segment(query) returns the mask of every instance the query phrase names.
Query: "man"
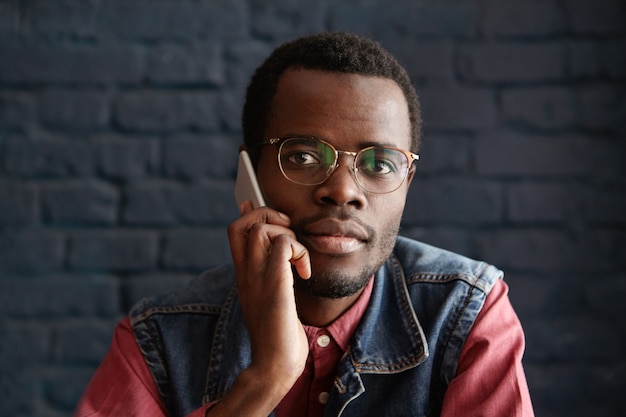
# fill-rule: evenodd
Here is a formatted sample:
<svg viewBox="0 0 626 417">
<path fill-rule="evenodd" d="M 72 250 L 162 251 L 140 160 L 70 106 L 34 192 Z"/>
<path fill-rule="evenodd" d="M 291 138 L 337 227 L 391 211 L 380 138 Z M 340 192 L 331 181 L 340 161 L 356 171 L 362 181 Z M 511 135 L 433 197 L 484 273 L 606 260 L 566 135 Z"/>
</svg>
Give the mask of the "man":
<svg viewBox="0 0 626 417">
<path fill-rule="evenodd" d="M 227 229 L 234 264 L 209 271 L 182 290 L 138 303 L 117 329 L 111 349 L 89 386 L 75 415 L 108 416 L 323 416 L 533 416 L 521 361 L 524 343 L 522 329 L 509 303 L 501 272 L 492 266 L 397 236 L 408 188 L 414 174 L 421 129 L 418 100 L 405 70 L 375 42 L 344 33 L 325 33 L 299 39 L 278 48 L 256 72 L 248 89 L 243 116 L 245 147 L 251 154 L 267 206 L 254 209 L 249 201 L 240 205 L 241 217 Z"/>
</svg>

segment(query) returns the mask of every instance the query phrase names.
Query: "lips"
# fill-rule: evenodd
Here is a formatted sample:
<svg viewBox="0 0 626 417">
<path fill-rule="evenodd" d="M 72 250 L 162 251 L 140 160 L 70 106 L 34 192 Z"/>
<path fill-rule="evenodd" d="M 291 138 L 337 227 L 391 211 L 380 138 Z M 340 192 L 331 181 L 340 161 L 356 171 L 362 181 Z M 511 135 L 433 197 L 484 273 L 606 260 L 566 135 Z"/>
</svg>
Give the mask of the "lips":
<svg viewBox="0 0 626 417">
<path fill-rule="evenodd" d="M 333 218 L 325 218 L 306 225 L 303 230 L 305 234 L 301 238 L 303 244 L 311 249 L 321 253 L 336 255 L 346 255 L 355 252 L 364 246 L 368 240 L 369 236 L 365 228 L 353 221 L 346 221 Z"/>
</svg>

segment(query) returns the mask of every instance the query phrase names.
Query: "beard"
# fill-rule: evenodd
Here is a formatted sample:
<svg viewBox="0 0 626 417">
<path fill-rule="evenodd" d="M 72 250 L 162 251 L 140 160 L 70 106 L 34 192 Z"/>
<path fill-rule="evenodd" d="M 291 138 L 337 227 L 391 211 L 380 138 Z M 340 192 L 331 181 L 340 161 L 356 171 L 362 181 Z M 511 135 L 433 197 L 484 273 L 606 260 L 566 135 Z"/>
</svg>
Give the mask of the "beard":
<svg viewBox="0 0 626 417">
<path fill-rule="evenodd" d="M 364 288 L 372 276 L 384 263 L 393 251 L 400 226 L 400 218 L 383 229 L 384 233 L 379 236 L 374 229 L 353 216 L 345 215 L 334 215 L 337 219 L 354 221 L 367 231 L 368 237 L 362 256 L 365 260 L 355 268 L 344 268 L 342 264 L 345 257 L 337 255 L 337 265 L 332 259 L 326 260 L 314 260 L 316 254 L 310 251 L 311 258 L 312 276 L 308 279 L 301 279 L 293 268 L 295 289 L 312 296 L 335 299 L 351 296 Z M 302 233 L 303 226 L 320 218 L 333 217 L 327 215 L 305 219 L 291 226 L 297 237 Z"/>
<path fill-rule="evenodd" d="M 365 287 L 371 277 L 380 266 L 380 264 L 372 268 L 364 269 L 358 273 L 350 275 L 340 270 L 330 271 L 324 271 L 319 273 L 315 273 L 307 280 L 300 278 L 294 270 L 294 287 L 298 290 L 315 297 L 336 299 L 350 296 L 356 293 Z"/>
</svg>

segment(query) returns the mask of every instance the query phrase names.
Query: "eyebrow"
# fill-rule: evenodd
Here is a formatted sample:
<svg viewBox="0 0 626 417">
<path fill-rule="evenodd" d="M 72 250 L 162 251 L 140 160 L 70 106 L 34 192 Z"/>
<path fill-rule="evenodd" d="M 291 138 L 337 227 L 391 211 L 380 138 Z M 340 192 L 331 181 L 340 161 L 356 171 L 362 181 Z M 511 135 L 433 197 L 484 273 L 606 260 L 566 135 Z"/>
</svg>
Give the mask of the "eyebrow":
<svg viewBox="0 0 626 417">
<path fill-rule="evenodd" d="M 397 145 L 389 142 L 379 142 L 369 140 L 371 141 L 367 141 L 359 142 L 359 149 L 362 149 L 375 146 L 378 147 L 390 147 L 400 149 Z M 336 145 L 331 140 L 327 138 L 322 136 L 309 134 L 299 133 L 290 133 L 280 137 L 297 137 L 310 138 L 324 141 L 329 143 L 336 147 Z"/>
</svg>

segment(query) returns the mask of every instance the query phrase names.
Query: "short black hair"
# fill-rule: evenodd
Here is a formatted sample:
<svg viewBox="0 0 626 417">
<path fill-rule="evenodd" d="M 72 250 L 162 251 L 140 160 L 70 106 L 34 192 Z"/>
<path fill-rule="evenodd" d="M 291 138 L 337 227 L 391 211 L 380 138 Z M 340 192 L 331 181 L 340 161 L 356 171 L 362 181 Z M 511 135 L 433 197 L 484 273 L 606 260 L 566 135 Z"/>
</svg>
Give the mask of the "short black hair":
<svg viewBox="0 0 626 417">
<path fill-rule="evenodd" d="M 242 118 L 244 143 L 253 153 L 258 144 L 264 140 L 263 136 L 269 117 L 273 100 L 276 93 L 279 80 L 283 73 L 290 68 L 317 70 L 387 78 L 396 82 L 403 92 L 407 102 L 411 128 L 411 150 L 417 153 L 421 140 L 421 123 L 420 106 L 416 92 L 406 71 L 394 57 L 376 41 L 345 32 L 323 32 L 299 38 L 284 44 L 276 49 L 255 72 L 247 89 Z"/>
</svg>

